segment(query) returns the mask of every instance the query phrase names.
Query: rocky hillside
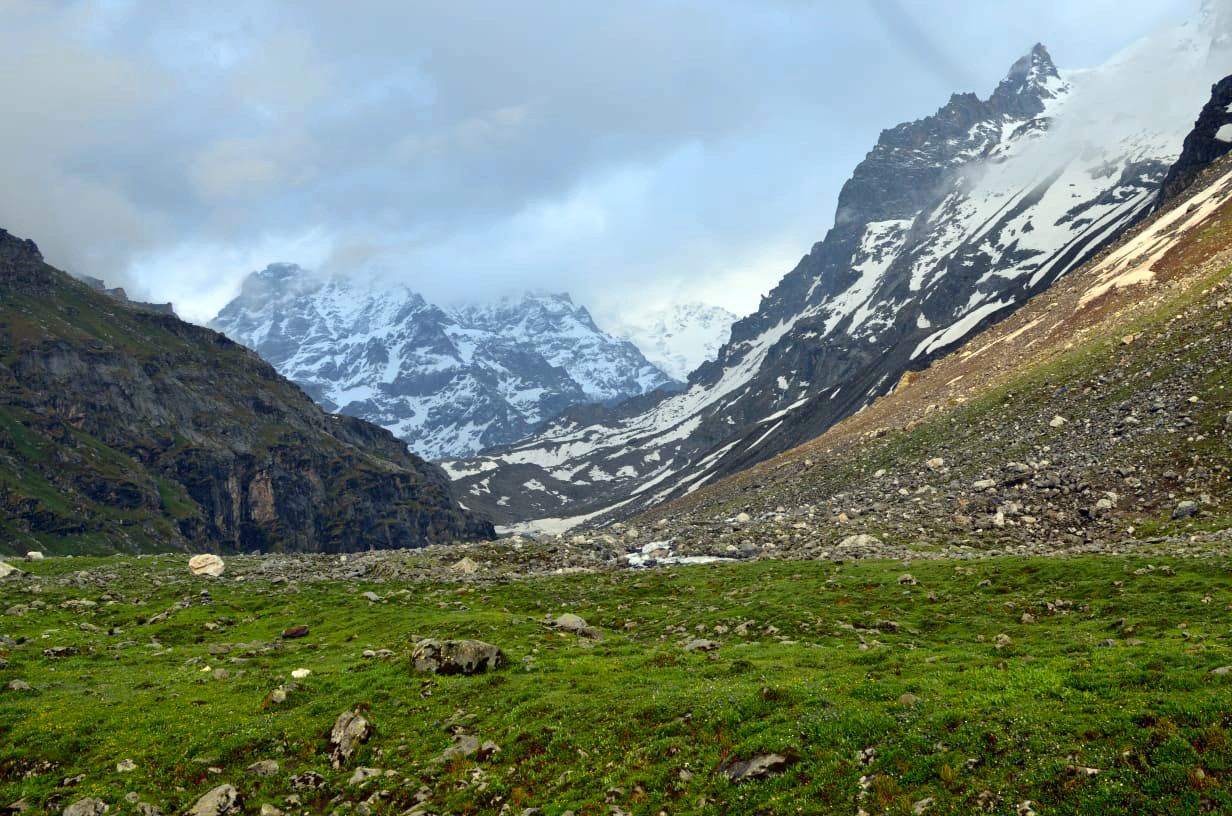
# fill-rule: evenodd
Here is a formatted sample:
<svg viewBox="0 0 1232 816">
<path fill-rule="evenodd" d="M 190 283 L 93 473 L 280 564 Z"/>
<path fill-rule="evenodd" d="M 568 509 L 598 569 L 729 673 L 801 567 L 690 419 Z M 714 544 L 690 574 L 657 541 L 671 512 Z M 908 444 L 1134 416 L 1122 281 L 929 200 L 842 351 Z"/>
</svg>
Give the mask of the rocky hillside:
<svg viewBox="0 0 1232 816">
<path fill-rule="evenodd" d="M 700 303 L 678 304 L 642 315 L 637 320 L 627 321 L 614 328 L 615 334 L 628 340 L 640 349 L 651 362 L 671 377 L 681 382 L 686 381 L 690 373 L 706 362 L 716 359 L 719 352 L 730 336 L 731 326 L 738 320 L 737 316 L 723 308 Z"/>
<path fill-rule="evenodd" d="M 385 427 L 428 459 L 469 455 L 488 447 L 515 442 L 571 406 L 596 402 L 614 402 L 671 384 L 670 378 L 646 360 L 634 345 L 600 331 L 585 308 L 574 304 L 568 295 L 529 294 L 522 298 L 448 310 L 437 307 L 403 286 L 369 285 L 346 278 L 323 279 L 291 264 L 278 264 L 248 276 L 241 293 L 209 325 L 254 350 L 310 394 L 327 410 L 355 416 Z"/>
<path fill-rule="evenodd" d="M 910 558 L 916 551 L 962 557 L 992 553 L 1116 552 L 1166 540 L 1170 553 L 1227 539 L 1232 517 L 1232 333 L 1232 158 L 1224 158 L 1200 175 L 1186 193 L 1091 264 L 1066 278 L 1004 322 L 985 332 L 816 440 L 655 511 L 635 523 L 654 529 L 650 551 L 663 556 L 851 558 L 876 555 Z M 643 543 L 621 542 L 642 557 Z"/>
<path fill-rule="evenodd" d="M 357 419 L 325 415 L 306 395 L 251 352 L 212 331 L 185 323 L 172 315 L 123 302 L 45 264 L 35 245 L 0 231 L 0 522 L 0 552 L 23 553 L 29 549 L 63 553 L 186 550 L 329 552 L 419 546 L 428 542 L 491 536 L 491 527 L 459 507 L 442 472 L 410 454 L 390 433 Z"/>
<path fill-rule="evenodd" d="M 502 522 L 549 530 L 636 511 L 689 492 L 807 441 L 891 390 L 905 372 L 921 370 L 983 328 L 997 322 L 1079 266 L 1147 214 L 1205 95 L 1210 76 L 1230 55 L 1214 45 L 1209 27 L 1190 25 L 1132 49 L 1103 68 L 1067 76 L 1058 71 L 1043 45 L 1016 62 L 989 98 L 957 94 L 933 116 L 887 130 L 841 191 L 834 227 L 772 291 L 755 314 L 736 323 L 717 359 L 690 374 L 687 391 L 652 402 L 634 402 L 603 416 L 567 414 L 530 439 L 488 456 L 446 464 L 466 501 Z M 1102 98 L 1163 56 L 1192 66 L 1193 86 L 1172 89 L 1175 98 L 1194 101 L 1183 115 L 1154 110 L 1142 117 L 1133 98 Z"/>
</svg>

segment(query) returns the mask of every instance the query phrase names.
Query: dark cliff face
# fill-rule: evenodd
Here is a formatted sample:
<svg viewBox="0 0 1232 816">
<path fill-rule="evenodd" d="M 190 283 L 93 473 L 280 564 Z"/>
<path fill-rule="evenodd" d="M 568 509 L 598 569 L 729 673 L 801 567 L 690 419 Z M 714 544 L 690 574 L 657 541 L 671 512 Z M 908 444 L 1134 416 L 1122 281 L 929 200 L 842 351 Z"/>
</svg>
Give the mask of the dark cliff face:
<svg viewBox="0 0 1232 816">
<path fill-rule="evenodd" d="M 1185 139 L 1181 156 L 1170 170 L 1164 182 L 1159 199 L 1161 204 L 1182 192 L 1196 179 L 1203 169 L 1221 157 L 1232 151 L 1232 75 L 1213 85 L 1211 99 L 1204 107 L 1192 131 Z"/>
<path fill-rule="evenodd" d="M 327 415 L 253 353 L 218 334 L 158 312 L 121 302 L 44 264 L 35 245 L 0 231 L 0 550 L 46 549 L 55 552 L 121 552 L 179 550 L 340 552 L 492 537 L 492 527 L 458 506 L 442 471 L 410 454 L 390 433 L 357 419 Z"/>
</svg>

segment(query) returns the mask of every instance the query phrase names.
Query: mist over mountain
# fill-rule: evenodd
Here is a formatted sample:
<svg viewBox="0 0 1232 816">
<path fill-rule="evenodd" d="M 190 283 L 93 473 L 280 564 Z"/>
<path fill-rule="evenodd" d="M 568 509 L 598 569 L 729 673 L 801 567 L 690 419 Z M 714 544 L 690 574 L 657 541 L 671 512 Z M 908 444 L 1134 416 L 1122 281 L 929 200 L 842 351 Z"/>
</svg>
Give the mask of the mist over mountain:
<svg viewBox="0 0 1232 816">
<path fill-rule="evenodd" d="M 614 327 L 614 333 L 636 345 L 648 359 L 675 380 L 683 382 L 694 369 L 714 358 L 729 336 L 731 325 L 738 319 L 736 315 L 720 307 L 696 303 L 692 304 L 678 304 L 642 314 L 636 322 L 624 322 Z"/>
</svg>

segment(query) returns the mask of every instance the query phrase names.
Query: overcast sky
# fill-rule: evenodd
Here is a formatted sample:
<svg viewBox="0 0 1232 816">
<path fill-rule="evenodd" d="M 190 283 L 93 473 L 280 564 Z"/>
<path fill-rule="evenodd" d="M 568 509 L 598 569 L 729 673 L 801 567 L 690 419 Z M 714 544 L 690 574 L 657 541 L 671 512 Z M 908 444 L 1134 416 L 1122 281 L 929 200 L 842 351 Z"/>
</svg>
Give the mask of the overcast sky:
<svg viewBox="0 0 1232 816">
<path fill-rule="evenodd" d="M 0 0 L 0 226 L 39 243 L 50 263 L 126 285 L 136 297 L 172 301 L 186 318 L 206 321 L 234 294 L 245 273 L 284 260 L 321 270 L 396 276 L 438 303 L 543 288 L 569 291 L 604 319 L 673 300 L 711 302 L 744 314 L 830 227 L 838 188 L 884 128 L 933 112 L 955 90 L 988 94 L 1017 57 L 1042 40 L 1062 68 L 1096 65 L 1136 38 L 1190 16 L 1197 0 L 865 0 L 500 0 L 308 0 L 223 2 Z"/>
</svg>

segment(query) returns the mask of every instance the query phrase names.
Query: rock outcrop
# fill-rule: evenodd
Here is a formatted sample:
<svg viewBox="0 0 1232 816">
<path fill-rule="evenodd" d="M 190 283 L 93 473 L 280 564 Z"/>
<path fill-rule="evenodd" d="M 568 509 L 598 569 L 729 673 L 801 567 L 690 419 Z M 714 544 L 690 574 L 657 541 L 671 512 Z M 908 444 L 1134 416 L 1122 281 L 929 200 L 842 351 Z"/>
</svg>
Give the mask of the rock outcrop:
<svg viewBox="0 0 1232 816">
<path fill-rule="evenodd" d="M 0 520 L 0 552 L 126 552 L 172 550 L 331 552 L 402 547 L 492 536 L 492 527 L 459 506 L 442 471 L 414 456 L 390 433 L 355 418 L 326 415 L 301 391 L 253 353 L 212 331 L 186 323 L 169 314 L 122 302 L 45 264 L 34 243 L 0 231 Z"/>
<path fill-rule="evenodd" d="M 1185 140 L 1181 155 L 1167 175 L 1160 194 L 1160 203 L 1165 202 L 1182 192 L 1192 184 L 1202 170 L 1221 157 L 1232 151 L 1232 76 L 1228 76 L 1213 86 L 1210 100 L 1203 109 L 1192 130 Z"/>
</svg>

